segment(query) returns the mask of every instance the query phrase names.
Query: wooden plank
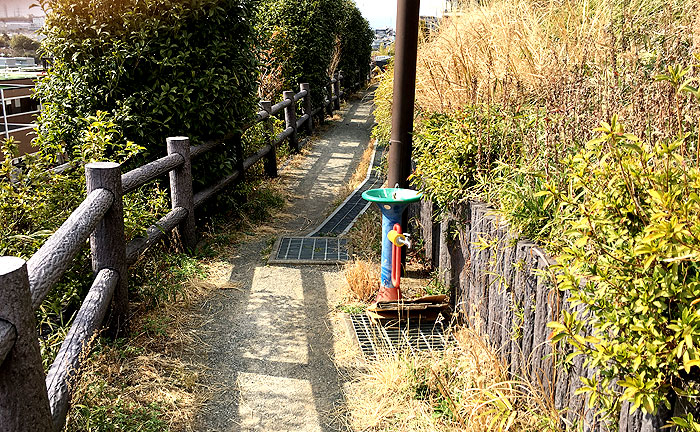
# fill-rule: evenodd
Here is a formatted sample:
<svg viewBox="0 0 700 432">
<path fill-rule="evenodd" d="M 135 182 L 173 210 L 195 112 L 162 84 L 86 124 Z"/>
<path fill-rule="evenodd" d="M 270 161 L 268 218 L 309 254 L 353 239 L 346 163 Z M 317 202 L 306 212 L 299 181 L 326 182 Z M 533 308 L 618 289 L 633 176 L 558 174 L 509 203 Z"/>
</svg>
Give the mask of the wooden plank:
<svg viewBox="0 0 700 432">
<path fill-rule="evenodd" d="M 114 199 L 114 195 L 106 189 L 97 189 L 89 194 L 79 206 L 32 257 L 27 261 L 32 297 L 32 310 L 37 310 L 48 292 L 63 274 L 78 253 L 85 245 L 88 238 L 99 222 L 109 209 Z"/>
<path fill-rule="evenodd" d="M 488 300 L 487 332 L 493 348 L 496 352 L 500 352 L 501 340 L 502 313 L 501 282 L 501 270 L 500 272 L 501 261 L 499 256 L 502 238 L 501 237 L 502 233 L 499 229 L 500 223 L 500 217 L 493 212 L 490 207 L 484 218 L 485 222 L 485 232 L 486 240 L 489 244 L 488 251 L 488 258 L 485 263 L 486 275 L 486 292 Z"/>
<path fill-rule="evenodd" d="M 46 432 L 51 430 L 51 419 L 48 398 L 44 381 L 44 375 L 36 327 L 35 316 L 29 286 L 28 270 L 24 260 L 13 257 L 0 257 L 0 315 L 5 321 L 14 325 L 17 336 L 16 342 L 0 367 L 0 429 L 9 432 Z"/>
<path fill-rule="evenodd" d="M 448 238 L 451 233 L 449 232 L 454 219 L 452 215 L 449 213 L 444 216 L 440 223 L 440 227 L 439 248 L 440 248 L 438 265 L 439 269 L 439 280 L 443 285 L 450 286 L 451 282 L 452 268 L 452 252 L 450 246 L 450 239 Z"/>
<path fill-rule="evenodd" d="M 546 280 L 548 276 L 544 276 L 538 273 L 536 276 L 536 284 L 535 288 L 536 292 L 534 306 L 533 338 L 531 362 L 532 372 L 530 376 L 533 383 L 540 383 L 547 397 L 551 397 L 551 389 L 548 387 L 549 383 L 549 377 L 545 376 L 544 365 L 548 362 L 543 358 L 547 353 L 547 340 L 548 328 L 546 327 L 548 315 L 548 302 L 549 286 Z M 539 271 L 546 270 L 546 265 L 543 264 L 540 255 L 535 252 L 534 259 L 535 268 Z M 533 253 L 538 248 L 532 248 Z"/>
<path fill-rule="evenodd" d="M 567 365 L 563 364 L 563 360 L 568 354 L 572 352 L 572 346 L 561 342 L 552 348 L 560 365 L 554 369 L 555 393 L 554 403 L 557 410 L 563 410 L 568 408 L 570 395 L 569 390 L 569 386 L 570 376 L 573 371 L 573 365 Z M 565 291 L 562 297 L 562 308 L 568 306 L 567 301 L 569 297 L 569 292 Z M 558 312 L 552 320 L 559 321 L 561 317 Z"/>
<path fill-rule="evenodd" d="M 501 252 L 501 298 L 502 306 L 501 339 L 501 350 L 504 361 L 508 364 L 512 363 L 511 342 L 513 337 L 514 315 L 515 305 L 513 288 L 515 272 L 516 253 L 515 242 L 516 238 L 510 230 L 510 226 L 506 223 L 502 223 L 500 228 L 503 232 Z"/>
<path fill-rule="evenodd" d="M 479 283 L 481 276 L 479 269 L 481 251 L 478 245 L 479 241 L 481 225 L 483 221 L 482 217 L 485 204 L 481 203 L 472 203 L 470 212 L 471 216 L 471 229 L 469 235 L 470 265 L 470 272 L 468 294 L 468 312 L 467 317 L 470 324 L 475 330 L 479 331 L 481 327 L 481 319 L 479 316 L 479 311 L 483 301 L 483 297 Z"/>
<path fill-rule="evenodd" d="M 526 242 L 523 246 L 522 255 L 521 283 L 523 292 L 522 314 L 523 316 L 521 350 L 521 365 L 520 376 L 527 377 L 531 376 L 532 368 L 533 341 L 535 329 L 535 312 L 537 285 L 537 279 L 533 271 L 535 268 L 535 260 L 532 251 L 534 244 Z"/>
<path fill-rule="evenodd" d="M 120 278 L 119 273 L 110 269 L 102 269 L 97 275 L 63 343 L 46 377 L 45 385 L 48 390 L 54 432 L 62 431 L 71 399 L 71 390 L 80 378 L 81 367 L 82 361 L 88 353 L 94 336 L 101 326 Z"/>
</svg>

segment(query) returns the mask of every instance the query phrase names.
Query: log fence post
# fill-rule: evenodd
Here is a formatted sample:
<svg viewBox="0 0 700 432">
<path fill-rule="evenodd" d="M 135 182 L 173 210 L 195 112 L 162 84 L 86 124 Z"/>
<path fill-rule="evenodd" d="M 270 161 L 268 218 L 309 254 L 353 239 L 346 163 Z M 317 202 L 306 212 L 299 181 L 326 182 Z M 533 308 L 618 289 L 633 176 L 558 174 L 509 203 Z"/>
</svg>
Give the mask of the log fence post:
<svg viewBox="0 0 700 432">
<path fill-rule="evenodd" d="M 325 107 L 326 114 L 329 116 L 333 116 L 333 85 L 331 80 L 330 77 L 326 86 L 326 90 L 328 94 L 328 103 Z"/>
<path fill-rule="evenodd" d="M 172 208 L 181 207 L 188 211 L 187 217 L 178 225 L 177 230 L 180 236 L 183 246 L 187 250 L 193 250 L 196 246 L 197 240 L 194 213 L 193 185 L 192 180 L 190 148 L 190 140 L 186 137 L 170 137 L 166 139 L 168 155 L 176 153 L 181 155 L 184 159 L 184 164 L 169 173 L 171 200 L 171 204 Z"/>
<path fill-rule="evenodd" d="M 273 178 L 278 177 L 277 160 L 274 127 L 274 119 L 271 113 L 272 109 L 272 105 L 271 101 L 261 101 L 261 108 L 270 114 L 266 120 L 265 120 L 269 135 L 268 142 L 270 144 L 271 148 L 264 160 L 264 170 L 267 176 Z"/>
<path fill-rule="evenodd" d="M 294 98 L 295 93 L 292 91 L 283 91 L 283 98 L 290 101 L 289 105 L 285 109 L 285 118 L 286 128 L 292 127 L 293 130 L 289 137 L 289 145 L 291 149 L 295 152 L 299 152 L 299 145 L 297 136 L 296 119 L 296 104 Z"/>
<path fill-rule="evenodd" d="M 303 102 L 302 109 L 303 114 L 308 114 L 309 117 L 306 124 L 306 131 L 310 134 L 312 134 L 314 129 L 313 118 L 313 110 L 311 96 L 311 89 L 309 83 L 300 83 L 300 90 L 302 91 L 306 90 L 307 92 Z"/>
<path fill-rule="evenodd" d="M 34 313 L 31 306 L 31 296 L 26 262 L 20 258 L 4 256 L 0 258 L 0 318 L 12 324 L 17 335 L 14 345 L 0 366 L 0 429 L 9 432 L 49 432 L 52 428 L 51 416 Z"/>
<path fill-rule="evenodd" d="M 239 173 L 238 180 L 237 178 L 236 184 L 239 185 L 245 182 L 245 168 L 244 163 L 245 157 L 242 136 L 242 132 L 238 129 L 234 134 L 232 138 L 228 141 L 226 143 L 233 146 L 235 150 L 236 163 L 235 164 L 236 169 Z M 243 193 L 239 195 L 237 199 L 243 202 L 247 202 L 247 195 Z"/>
<path fill-rule="evenodd" d="M 334 74 L 335 81 L 333 84 L 333 90 L 335 99 L 333 105 L 333 109 L 335 110 L 339 110 L 340 108 L 340 75 L 338 71 L 337 70 Z"/>
<path fill-rule="evenodd" d="M 129 299 L 128 294 L 128 272 L 127 268 L 123 205 L 123 196 L 120 164 L 112 162 L 96 162 L 87 164 L 85 168 L 87 189 L 88 194 L 98 189 L 104 189 L 112 193 L 114 198 L 111 207 L 97 225 L 90 237 L 90 242 L 93 272 L 97 274 L 101 269 L 110 269 L 116 271 L 120 277 L 112 299 L 112 309 L 110 319 L 110 333 L 115 335 L 125 322 L 128 316 Z"/>
</svg>

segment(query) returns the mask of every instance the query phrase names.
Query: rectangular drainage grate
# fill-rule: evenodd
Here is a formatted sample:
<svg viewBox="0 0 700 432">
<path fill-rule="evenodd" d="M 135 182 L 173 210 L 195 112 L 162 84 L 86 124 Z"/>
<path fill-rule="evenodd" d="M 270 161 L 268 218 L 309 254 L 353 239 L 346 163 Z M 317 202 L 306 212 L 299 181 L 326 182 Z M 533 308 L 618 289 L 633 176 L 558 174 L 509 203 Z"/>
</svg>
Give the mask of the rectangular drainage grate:
<svg viewBox="0 0 700 432">
<path fill-rule="evenodd" d="M 418 351 L 443 351 L 451 337 L 441 322 L 410 320 L 389 320 L 376 324 L 365 314 L 350 314 L 350 321 L 360 348 L 366 357 L 373 357 L 382 352 L 399 352 L 409 350 L 414 353 Z"/>
<path fill-rule="evenodd" d="M 326 238 L 316 237 L 281 237 L 276 243 L 269 261 L 272 264 L 329 264 L 342 263 L 349 260 L 348 247 L 346 238 L 331 237 Z"/>
</svg>

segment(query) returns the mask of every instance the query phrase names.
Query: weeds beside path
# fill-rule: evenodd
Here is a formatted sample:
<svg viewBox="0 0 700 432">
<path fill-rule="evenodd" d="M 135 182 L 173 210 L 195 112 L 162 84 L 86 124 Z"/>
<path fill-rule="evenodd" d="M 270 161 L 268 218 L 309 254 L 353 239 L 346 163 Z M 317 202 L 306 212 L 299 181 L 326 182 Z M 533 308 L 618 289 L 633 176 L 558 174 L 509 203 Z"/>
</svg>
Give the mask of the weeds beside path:
<svg viewBox="0 0 700 432">
<path fill-rule="evenodd" d="M 205 380 L 213 395 L 199 415 L 197 430 L 218 431 L 327 431 L 345 429 L 342 383 L 333 361 L 333 333 L 329 317 L 332 302 L 339 294 L 343 279 L 339 268 L 327 266 L 268 266 L 266 262 L 273 240 L 280 234 L 304 234 L 320 223 L 342 186 L 349 181 L 369 141 L 373 119 L 371 115 L 371 97 L 364 95 L 363 99 L 350 102 L 341 116 L 299 157 L 282 170 L 279 180 L 288 197 L 289 204 L 282 215 L 276 215 L 268 225 L 257 227 L 253 236 L 231 249 L 233 256 L 220 258 L 230 261 L 229 289 L 217 291 L 200 306 L 207 321 L 197 332 L 208 348 L 203 360 L 208 368 Z"/>
</svg>

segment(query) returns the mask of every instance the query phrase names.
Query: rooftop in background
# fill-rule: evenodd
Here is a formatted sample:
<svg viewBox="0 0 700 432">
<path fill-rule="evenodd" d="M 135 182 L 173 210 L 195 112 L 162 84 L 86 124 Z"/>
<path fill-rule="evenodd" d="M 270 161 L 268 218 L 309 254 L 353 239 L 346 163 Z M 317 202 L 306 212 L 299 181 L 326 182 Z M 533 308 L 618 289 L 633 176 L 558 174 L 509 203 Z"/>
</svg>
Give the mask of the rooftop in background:
<svg viewBox="0 0 700 432">
<path fill-rule="evenodd" d="M 45 12 L 39 7 L 29 7 L 33 4 L 39 3 L 35 0 L 2 0 L 0 3 L 0 18 L 7 18 L 28 17 L 32 16 L 37 17 L 43 17 Z"/>
</svg>

